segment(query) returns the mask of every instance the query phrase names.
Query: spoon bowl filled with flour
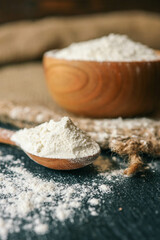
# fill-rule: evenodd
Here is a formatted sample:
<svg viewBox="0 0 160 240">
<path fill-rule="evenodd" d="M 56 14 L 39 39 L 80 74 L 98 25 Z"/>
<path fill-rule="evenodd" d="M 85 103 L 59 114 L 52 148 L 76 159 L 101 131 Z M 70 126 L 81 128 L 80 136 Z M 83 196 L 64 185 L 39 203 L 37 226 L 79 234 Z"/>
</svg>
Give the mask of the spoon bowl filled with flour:
<svg viewBox="0 0 160 240">
<path fill-rule="evenodd" d="M 69 170 L 83 167 L 91 163 L 99 156 L 100 152 L 100 148 L 98 144 L 93 140 L 83 131 L 74 125 L 74 123 L 67 117 L 63 117 L 60 121 L 56 122 L 51 120 L 36 127 L 28 129 L 24 129 L 14 132 L 8 130 L 0 129 L 0 142 L 6 143 L 19 146 L 23 150 L 24 150 L 29 157 L 36 162 L 40 164 L 49 168 L 60 170 Z"/>
<path fill-rule="evenodd" d="M 78 43 L 74 43 L 66 48 L 59 50 L 48 51 L 44 56 L 44 66 L 47 83 L 50 92 L 55 101 L 61 106 L 67 110 L 76 114 L 91 117 L 128 117 L 150 113 L 154 111 L 159 94 L 160 86 L 160 52 L 150 48 L 140 43 L 135 42 L 124 35 L 112 34 L 101 38 Z"/>
</svg>

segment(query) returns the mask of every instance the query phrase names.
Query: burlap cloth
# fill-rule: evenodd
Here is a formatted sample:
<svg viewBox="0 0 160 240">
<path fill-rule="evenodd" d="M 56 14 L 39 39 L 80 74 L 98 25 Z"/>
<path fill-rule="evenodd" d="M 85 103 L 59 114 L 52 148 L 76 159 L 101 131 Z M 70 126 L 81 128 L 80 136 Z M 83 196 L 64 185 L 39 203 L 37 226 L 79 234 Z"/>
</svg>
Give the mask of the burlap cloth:
<svg viewBox="0 0 160 240">
<path fill-rule="evenodd" d="M 50 18 L 34 21 L 29 21 L 6 24 L 0 26 L 0 121 L 10 123 L 19 127 L 27 127 L 36 125 L 50 119 L 58 119 L 65 115 L 71 116 L 74 122 L 94 138 L 100 144 L 103 149 L 110 149 L 114 152 L 124 156 L 129 156 L 131 166 L 126 171 L 127 175 L 141 169 L 144 165 L 142 154 L 149 154 L 153 156 L 160 156 L 160 122 L 155 120 L 150 120 L 146 118 L 125 120 L 119 119 L 100 119 L 102 120 L 80 118 L 72 115 L 59 108 L 53 101 L 49 95 L 46 87 L 41 59 L 44 52 L 51 49 L 60 48 L 64 47 L 73 42 L 85 40 L 102 36 L 111 32 L 127 34 L 133 39 L 144 43 L 156 49 L 160 49 L 160 15 L 142 12 L 124 12 L 122 13 L 114 13 L 81 17 L 59 18 Z"/>
</svg>

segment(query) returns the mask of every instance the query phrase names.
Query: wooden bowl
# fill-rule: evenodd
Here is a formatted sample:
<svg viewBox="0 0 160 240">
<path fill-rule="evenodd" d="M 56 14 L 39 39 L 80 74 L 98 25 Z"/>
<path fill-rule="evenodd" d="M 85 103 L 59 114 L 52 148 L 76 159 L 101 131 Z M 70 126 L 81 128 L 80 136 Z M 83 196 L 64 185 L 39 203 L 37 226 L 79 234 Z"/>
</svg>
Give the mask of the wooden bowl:
<svg viewBox="0 0 160 240">
<path fill-rule="evenodd" d="M 160 94 L 160 60 L 150 61 L 120 62 L 103 62 L 89 61 L 69 60 L 57 59 L 45 53 L 43 61 L 47 83 L 50 92 L 56 102 L 65 109 L 76 114 L 91 117 L 127 117 L 146 114 L 155 111 L 157 101 Z M 156 53 L 160 56 L 160 51 Z"/>
</svg>

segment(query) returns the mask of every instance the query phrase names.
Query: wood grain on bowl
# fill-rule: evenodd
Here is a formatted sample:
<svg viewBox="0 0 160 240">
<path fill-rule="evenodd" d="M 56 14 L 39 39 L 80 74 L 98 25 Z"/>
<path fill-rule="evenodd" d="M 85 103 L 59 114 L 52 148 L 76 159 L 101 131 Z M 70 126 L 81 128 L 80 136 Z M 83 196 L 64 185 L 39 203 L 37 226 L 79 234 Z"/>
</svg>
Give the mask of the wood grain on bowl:
<svg viewBox="0 0 160 240">
<path fill-rule="evenodd" d="M 121 62 L 103 62 L 66 60 L 58 59 L 45 55 L 43 60 L 47 84 L 50 92 L 55 101 L 61 106 L 67 110 L 76 114 L 91 117 L 119 117 L 117 116 L 127 117 L 149 113 L 154 111 L 159 94 L 160 86 L 160 60 L 153 61 Z"/>
</svg>

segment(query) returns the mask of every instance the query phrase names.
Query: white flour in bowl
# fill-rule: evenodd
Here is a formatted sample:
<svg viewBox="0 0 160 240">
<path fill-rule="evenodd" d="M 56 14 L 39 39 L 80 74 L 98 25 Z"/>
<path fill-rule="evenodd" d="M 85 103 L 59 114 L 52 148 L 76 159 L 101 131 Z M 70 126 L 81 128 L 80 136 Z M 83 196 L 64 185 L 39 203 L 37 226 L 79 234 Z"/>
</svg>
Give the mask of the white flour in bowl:
<svg viewBox="0 0 160 240">
<path fill-rule="evenodd" d="M 58 122 L 51 120 L 38 126 L 34 128 L 20 130 L 15 133 L 12 137 L 12 141 L 16 142 L 22 149 L 29 153 L 42 157 L 64 159 L 78 159 L 76 160 L 86 157 L 92 156 L 100 152 L 100 148 L 98 144 L 94 141 L 84 132 L 73 124 L 73 123 L 68 117 L 64 117 Z"/>
<path fill-rule="evenodd" d="M 46 53 L 46 56 L 48 56 L 60 59 L 73 60 L 77 60 L 102 61 L 140 61 L 144 60 L 149 61 L 153 60 L 160 59 L 160 57 L 156 54 L 154 50 L 140 43 L 136 42 L 135 42 L 130 39 L 125 35 L 114 34 L 110 34 L 110 35 L 97 39 L 72 44 L 68 47 L 58 51 L 50 51 Z"/>
</svg>

